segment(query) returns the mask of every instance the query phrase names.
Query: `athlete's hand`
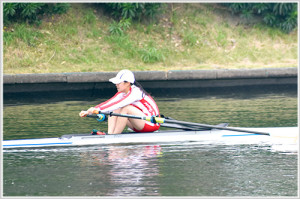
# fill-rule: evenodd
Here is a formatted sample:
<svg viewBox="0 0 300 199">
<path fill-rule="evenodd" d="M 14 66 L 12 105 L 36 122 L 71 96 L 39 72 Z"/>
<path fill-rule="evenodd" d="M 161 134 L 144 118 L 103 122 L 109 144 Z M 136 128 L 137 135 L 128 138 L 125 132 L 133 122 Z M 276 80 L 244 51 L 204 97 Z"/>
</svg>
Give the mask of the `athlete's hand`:
<svg viewBox="0 0 300 199">
<path fill-rule="evenodd" d="M 88 112 L 86 111 L 81 111 L 79 114 L 80 117 L 86 117 L 88 114 Z"/>
<path fill-rule="evenodd" d="M 79 114 L 80 117 L 86 117 L 88 115 L 94 114 L 98 114 L 99 113 L 99 109 L 95 108 L 96 107 L 92 107 L 90 108 L 86 111 L 84 111 L 82 110 Z"/>
<path fill-rule="evenodd" d="M 98 114 L 99 113 L 99 109 L 95 108 L 96 107 L 92 107 L 87 110 L 88 114 Z"/>
</svg>

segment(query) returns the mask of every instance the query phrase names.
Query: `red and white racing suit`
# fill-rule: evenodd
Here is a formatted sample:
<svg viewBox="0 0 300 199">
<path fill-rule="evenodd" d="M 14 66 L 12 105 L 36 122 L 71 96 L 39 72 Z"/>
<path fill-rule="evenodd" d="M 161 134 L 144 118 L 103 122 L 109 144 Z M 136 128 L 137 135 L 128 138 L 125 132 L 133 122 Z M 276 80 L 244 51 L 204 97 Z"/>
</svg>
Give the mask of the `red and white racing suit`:
<svg viewBox="0 0 300 199">
<path fill-rule="evenodd" d="M 159 111 L 158 107 L 156 103 L 151 96 L 147 95 L 140 90 L 141 89 L 134 85 L 132 85 L 128 93 L 126 94 L 121 92 L 117 92 L 113 97 L 106 101 L 94 107 L 104 112 L 113 112 L 113 111 L 126 106 L 131 105 L 142 111 L 146 116 L 155 116 L 159 115 Z M 148 121 L 146 121 L 144 128 L 141 130 L 133 129 L 134 131 L 139 132 L 152 132 L 158 130 L 160 126 L 160 124 L 154 124 Z"/>
</svg>

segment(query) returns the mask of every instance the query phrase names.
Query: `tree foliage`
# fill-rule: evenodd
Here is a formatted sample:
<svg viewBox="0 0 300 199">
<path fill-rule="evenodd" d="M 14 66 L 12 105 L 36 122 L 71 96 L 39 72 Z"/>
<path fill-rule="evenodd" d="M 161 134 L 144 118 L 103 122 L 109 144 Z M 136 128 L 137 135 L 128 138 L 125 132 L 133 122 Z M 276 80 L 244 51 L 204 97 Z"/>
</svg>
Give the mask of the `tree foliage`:
<svg viewBox="0 0 300 199">
<path fill-rule="evenodd" d="M 253 15 L 257 15 L 261 16 L 264 22 L 268 25 L 273 27 L 277 27 L 284 31 L 288 33 L 295 29 L 297 26 L 297 18 L 298 14 L 297 7 L 297 3 L 224 3 L 223 5 L 229 7 L 232 12 L 236 14 L 240 14 L 241 17 L 245 19 L 250 19 Z"/>
</svg>

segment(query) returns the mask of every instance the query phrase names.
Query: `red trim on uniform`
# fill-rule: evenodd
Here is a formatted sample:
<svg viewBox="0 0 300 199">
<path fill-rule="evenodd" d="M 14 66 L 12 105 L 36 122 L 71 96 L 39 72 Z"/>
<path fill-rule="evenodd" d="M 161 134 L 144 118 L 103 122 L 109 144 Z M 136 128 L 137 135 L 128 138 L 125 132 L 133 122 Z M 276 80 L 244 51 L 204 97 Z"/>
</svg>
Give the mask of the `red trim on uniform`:
<svg viewBox="0 0 300 199">
<path fill-rule="evenodd" d="M 118 96 L 120 93 L 121 92 L 117 92 L 113 97 L 106 101 L 101 103 L 96 106 L 95 107 L 95 108 L 99 108 L 104 105 L 108 103 Z"/>
<path fill-rule="evenodd" d="M 132 88 L 130 88 L 130 90 L 124 98 L 122 98 L 119 100 L 115 102 L 114 102 L 111 104 L 105 106 L 101 106 L 100 109 L 103 110 L 110 107 L 123 101 L 124 100 L 131 94 Z"/>
<path fill-rule="evenodd" d="M 153 101 L 156 107 L 157 108 L 153 110 L 158 110 L 159 111 L 159 109 L 154 99 L 149 95 L 148 97 Z M 157 114 L 160 116 L 159 112 Z"/>
<path fill-rule="evenodd" d="M 152 106 L 147 100 L 146 101 L 144 97 L 142 100 L 139 101 L 143 104 L 143 106 L 147 108 L 147 109 L 150 113 L 152 115 L 156 115 L 156 113 L 155 108 L 154 110 Z M 149 109 L 150 107 L 150 111 Z"/>
<path fill-rule="evenodd" d="M 142 109 L 139 107 L 133 104 L 129 104 L 132 106 L 136 108 L 142 112 L 146 115 L 148 115 L 148 113 L 144 113 Z"/>
</svg>

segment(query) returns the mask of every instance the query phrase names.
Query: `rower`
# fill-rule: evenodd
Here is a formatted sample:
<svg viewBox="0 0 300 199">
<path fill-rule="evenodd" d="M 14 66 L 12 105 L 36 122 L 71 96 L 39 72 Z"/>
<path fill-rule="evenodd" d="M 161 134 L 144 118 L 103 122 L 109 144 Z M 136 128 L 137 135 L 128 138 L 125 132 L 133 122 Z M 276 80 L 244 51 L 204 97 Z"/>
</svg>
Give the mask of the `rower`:
<svg viewBox="0 0 300 199">
<path fill-rule="evenodd" d="M 111 112 L 121 114 L 129 114 L 139 116 L 148 116 L 159 115 L 159 110 L 157 105 L 153 98 L 142 87 L 139 83 L 135 81 L 134 74 L 129 70 L 124 69 L 120 71 L 114 78 L 109 79 L 109 81 L 116 85 L 117 91 L 118 91 L 113 97 L 108 100 L 88 109 L 87 111 L 82 111 L 79 113 L 80 117 L 85 117 L 92 114 L 98 114 L 99 111 L 104 112 Z M 108 134 L 121 134 L 127 124 L 127 126 L 132 129 L 136 132 L 152 132 L 158 130 L 161 124 L 153 123 L 148 121 L 130 118 L 114 116 L 108 116 Z M 92 131 L 92 134 L 100 134 L 102 133 L 97 131 Z"/>
</svg>

